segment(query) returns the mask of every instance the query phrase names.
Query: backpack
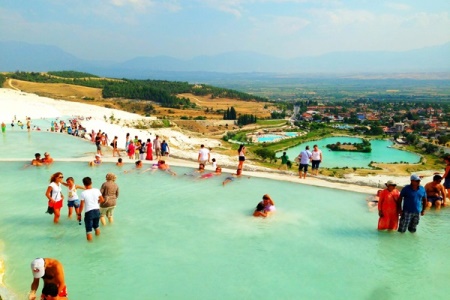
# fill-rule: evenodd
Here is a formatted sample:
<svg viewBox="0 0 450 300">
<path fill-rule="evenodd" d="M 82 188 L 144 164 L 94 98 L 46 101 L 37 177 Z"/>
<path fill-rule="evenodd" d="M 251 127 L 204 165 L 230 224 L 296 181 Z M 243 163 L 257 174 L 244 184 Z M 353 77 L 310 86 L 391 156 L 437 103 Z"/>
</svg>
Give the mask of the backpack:
<svg viewBox="0 0 450 300">
<path fill-rule="evenodd" d="M 144 153 L 147 151 L 147 145 L 148 144 L 144 143 L 142 144 L 141 145 L 141 152 Z"/>
</svg>

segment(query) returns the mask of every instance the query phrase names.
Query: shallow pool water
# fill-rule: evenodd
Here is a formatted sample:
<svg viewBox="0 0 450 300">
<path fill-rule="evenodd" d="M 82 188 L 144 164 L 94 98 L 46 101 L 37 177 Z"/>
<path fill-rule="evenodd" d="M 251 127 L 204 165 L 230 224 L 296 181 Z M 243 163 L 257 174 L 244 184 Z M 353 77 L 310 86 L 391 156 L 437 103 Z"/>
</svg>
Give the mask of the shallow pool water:
<svg viewBox="0 0 450 300">
<path fill-rule="evenodd" d="M 450 287 L 443 282 L 449 275 L 450 263 L 444 251 L 450 247 L 450 231 L 445 229 L 450 219 L 450 212 L 447 208 L 439 212 L 432 211 L 422 218 L 416 234 L 380 233 L 376 231 L 377 215 L 367 209 L 364 194 L 263 179 L 245 177 L 234 181 L 223 187 L 221 183 L 225 176 L 202 180 L 181 174 L 192 172 L 185 168 L 172 168 L 180 175 L 173 177 L 160 171 L 143 173 L 135 172 L 124 174 L 123 170 L 132 169 L 131 164 L 119 169 L 112 163 L 93 168 L 82 162 L 57 162 L 50 166 L 22 168 L 23 162 L 0 162 L 0 188 L 2 192 L 0 216 L 0 249 L 6 265 L 5 284 L 21 298 L 25 298 L 32 280 L 29 264 L 36 257 L 55 257 L 64 264 L 70 299 L 343 299 L 405 299 L 430 298 L 445 299 L 450 291 Z M 79 185 L 84 176 L 92 177 L 95 187 L 100 187 L 107 172 L 115 172 L 121 190 L 114 225 L 102 227 L 102 234 L 91 243 L 86 243 L 84 229 L 76 221 L 67 219 L 67 208 L 63 207 L 60 225 L 52 225 L 52 217 L 44 213 L 46 209 L 45 191 L 50 175 L 61 170 L 66 177 L 73 176 Z M 252 218 L 251 213 L 264 193 L 270 194 L 276 203 L 277 212 L 268 219 Z"/>
<path fill-rule="evenodd" d="M 307 145 L 309 145 L 311 152 L 314 144 L 317 144 L 323 155 L 323 160 L 320 166 L 325 167 L 348 167 L 367 168 L 371 161 L 382 163 L 393 163 L 397 162 L 418 163 L 420 160 L 420 156 L 414 153 L 393 148 L 392 149 L 393 142 L 388 140 L 371 140 L 372 152 L 368 153 L 339 151 L 331 151 L 325 146 L 328 144 L 333 144 L 339 142 L 344 143 L 361 143 L 361 138 L 345 137 L 332 137 L 314 141 L 306 142 L 286 150 L 287 154 L 292 161 L 298 156 L 300 152 L 304 150 Z M 282 153 L 281 152 L 276 155 L 281 157 Z"/>
</svg>

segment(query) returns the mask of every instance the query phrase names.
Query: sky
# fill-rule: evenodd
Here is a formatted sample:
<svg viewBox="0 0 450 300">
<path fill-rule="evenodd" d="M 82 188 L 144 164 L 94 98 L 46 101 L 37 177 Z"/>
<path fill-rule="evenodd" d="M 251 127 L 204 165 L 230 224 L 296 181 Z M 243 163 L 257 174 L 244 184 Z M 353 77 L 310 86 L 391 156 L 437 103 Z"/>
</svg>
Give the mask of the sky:
<svg viewBox="0 0 450 300">
<path fill-rule="evenodd" d="M 337 51 L 403 51 L 450 43 L 450 0 L 411 0 L 395 1 L 373 0 L 0 0 L 0 41 L 20 41 L 35 44 L 54 45 L 82 59 L 95 60 L 123 61 L 137 57 L 163 55 L 183 59 L 204 55 L 215 55 L 228 52 L 241 51 L 257 52 L 282 58 L 290 58 L 302 56 L 314 56 Z"/>
</svg>

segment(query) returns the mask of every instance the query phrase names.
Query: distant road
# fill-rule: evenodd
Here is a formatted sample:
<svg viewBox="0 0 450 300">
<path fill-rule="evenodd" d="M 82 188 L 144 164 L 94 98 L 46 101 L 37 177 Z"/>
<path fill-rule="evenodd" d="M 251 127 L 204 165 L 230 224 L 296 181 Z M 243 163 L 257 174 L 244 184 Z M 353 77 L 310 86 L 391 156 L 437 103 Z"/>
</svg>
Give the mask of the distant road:
<svg viewBox="0 0 450 300">
<path fill-rule="evenodd" d="M 17 88 L 12 85 L 12 79 L 9 79 L 8 81 L 8 85 L 13 89 L 18 91 L 22 91 L 21 90 Z"/>
</svg>

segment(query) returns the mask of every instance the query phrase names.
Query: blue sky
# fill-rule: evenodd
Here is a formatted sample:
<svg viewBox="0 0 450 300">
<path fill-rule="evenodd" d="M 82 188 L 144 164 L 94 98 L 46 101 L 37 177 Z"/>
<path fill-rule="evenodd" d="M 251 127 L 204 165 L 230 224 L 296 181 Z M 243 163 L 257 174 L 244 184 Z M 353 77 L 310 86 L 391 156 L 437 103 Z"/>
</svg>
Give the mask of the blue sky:
<svg viewBox="0 0 450 300">
<path fill-rule="evenodd" d="M 37 44 L 54 45 L 83 59 L 100 59 L 122 61 L 140 56 L 168 55 L 178 58 L 189 58 L 201 55 L 212 55 L 233 51 L 252 51 L 284 58 L 315 55 L 336 51 L 401 51 L 439 45 L 450 42 L 450 0 L 414 0 L 394 1 L 372 0 L 1 0 L 0 5 L 0 41 L 21 41 Z"/>
</svg>

